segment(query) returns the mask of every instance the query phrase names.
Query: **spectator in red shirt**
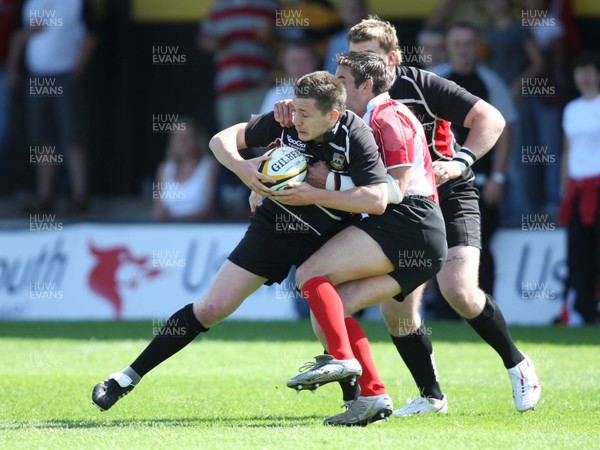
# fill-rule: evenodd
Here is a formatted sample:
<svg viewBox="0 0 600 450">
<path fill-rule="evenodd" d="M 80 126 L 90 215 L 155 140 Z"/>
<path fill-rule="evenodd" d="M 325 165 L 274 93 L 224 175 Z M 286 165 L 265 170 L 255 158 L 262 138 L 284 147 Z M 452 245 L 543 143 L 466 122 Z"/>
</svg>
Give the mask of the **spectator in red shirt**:
<svg viewBox="0 0 600 450">
<path fill-rule="evenodd" d="M 275 45 L 276 12 L 282 10 L 278 0 L 216 0 L 213 4 L 206 20 L 201 24 L 197 42 L 200 49 L 214 54 L 215 75 L 216 113 L 218 129 L 225 129 L 237 123 L 246 122 L 251 115 L 258 113 L 269 86 L 276 58 Z M 247 201 L 249 190 L 240 182 L 238 178 L 222 166 L 219 166 L 217 176 L 218 191 L 216 203 L 220 208 L 220 213 L 229 218 L 247 217 Z"/>
</svg>

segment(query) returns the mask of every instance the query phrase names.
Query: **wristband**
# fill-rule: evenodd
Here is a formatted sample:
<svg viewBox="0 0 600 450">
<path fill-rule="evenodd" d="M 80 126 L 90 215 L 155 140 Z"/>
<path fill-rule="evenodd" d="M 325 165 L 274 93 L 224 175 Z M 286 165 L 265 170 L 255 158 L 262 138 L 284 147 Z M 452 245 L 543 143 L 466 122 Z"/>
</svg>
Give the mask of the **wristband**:
<svg viewBox="0 0 600 450">
<path fill-rule="evenodd" d="M 463 165 L 464 167 L 463 171 L 472 166 L 475 161 L 476 161 L 476 157 L 472 151 L 466 147 L 462 147 L 460 151 L 456 154 L 452 160 L 457 162 Z"/>
<path fill-rule="evenodd" d="M 330 172 L 327 177 L 326 182 L 326 190 L 333 190 L 342 191 L 350 189 L 355 187 L 351 177 L 339 174 L 340 173 Z"/>
<path fill-rule="evenodd" d="M 388 204 L 398 204 L 402 202 L 404 196 L 400 189 L 396 180 L 392 175 L 388 173 L 387 176 L 388 198 Z"/>
</svg>

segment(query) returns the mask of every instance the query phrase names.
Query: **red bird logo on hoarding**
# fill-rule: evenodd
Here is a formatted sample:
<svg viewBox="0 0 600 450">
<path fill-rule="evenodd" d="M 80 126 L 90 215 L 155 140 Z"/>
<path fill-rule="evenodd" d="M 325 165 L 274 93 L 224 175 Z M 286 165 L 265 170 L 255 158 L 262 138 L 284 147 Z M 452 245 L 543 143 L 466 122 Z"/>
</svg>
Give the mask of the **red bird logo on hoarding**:
<svg viewBox="0 0 600 450">
<path fill-rule="evenodd" d="M 88 246 L 90 252 L 96 259 L 96 263 L 90 272 L 88 279 L 89 286 L 92 290 L 105 299 L 113 306 L 116 318 L 120 319 L 121 317 L 123 303 L 120 289 L 124 284 L 128 287 L 135 288 L 139 282 L 145 278 L 153 278 L 157 276 L 161 273 L 160 269 L 152 266 L 148 256 L 139 257 L 135 257 L 126 246 L 119 246 L 101 249 L 89 241 Z M 118 275 L 119 270 L 127 266 L 135 269 L 132 277 L 124 282 L 119 280 Z"/>
</svg>

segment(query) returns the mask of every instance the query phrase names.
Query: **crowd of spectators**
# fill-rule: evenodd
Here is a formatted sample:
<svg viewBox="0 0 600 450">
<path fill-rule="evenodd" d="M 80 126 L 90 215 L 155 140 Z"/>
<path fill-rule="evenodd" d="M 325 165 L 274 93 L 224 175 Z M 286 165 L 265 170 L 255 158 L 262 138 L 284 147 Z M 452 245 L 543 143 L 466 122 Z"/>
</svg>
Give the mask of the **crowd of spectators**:
<svg viewBox="0 0 600 450">
<path fill-rule="evenodd" d="M 571 0 L 440 0 L 415 37 L 413 52 L 421 53 L 420 66 L 452 80 L 495 106 L 503 114 L 508 126 L 492 152 L 476 165 L 476 185 L 480 189 L 484 248 L 482 256 L 482 278 L 486 291 L 493 291 L 494 266 L 488 244 L 497 226 L 520 226 L 524 214 L 543 214 L 547 221 L 557 221 L 560 203 L 566 192 L 573 203 L 578 179 L 599 177 L 600 159 L 589 156 L 585 173 L 581 176 L 583 146 L 577 137 L 579 117 L 597 117 L 597 92 L 587 85 L 595 79 L 585 71 L 590 67 L 598 69 L 593 55 L 577 62 L 573 89 L 573 57 L 584 47 L 574 25 Z M 326 0 L 215 0 L 197 32 L 197 50 L 212 55 L 214 76 L 215 124 L 219 130 L 248 119 L 251 114 L 269 111 L 277 100 L 293 97 L 294 82 L 302 75 L 321 68 L 335 73 L 335 55 L 348 50 L 345 38 L 348 29 L 370 14 L 368 0 L 341 0 L 335 5 Z M 71 188 L 71 207 L 74 212 L 85 212 L 89 207 L 88 177 L 89 169 L 79 83 L 96 45 L 95 24 L 88 0 L 64 0 L 51 2 L 54 15 L 43 16 L 48 3 L 41 0 L 0 0 L 0 166 L 10 150 L 5 143 L 11 115 L 8 98 L 11 90 L 24 89 L 28 147 L 48 156 L 48 151 L 64 155 Z M 165 161 L 159 165 L 152 193 L 157 196 L 152 215 L 156 221 L 187 221 L 245 219 L 248 215 L 248 189 L 232 174 L 214 161 L 206 145 L 212 131 L 189 118 L 169 136 Z M 595 274 L 572 282 L 577 288 L 594 282 L 594 296 L 600 291 L 597 205 L 587 206 L 583 202 L 596 202 L 588 195 L 580 200 L 595 213 L 592 223 L 574 213 L 565 220 L 569 230 L 570 266 L 577 271 L 574 260 L 597 261 L 590 266 Z M 53 212 L 57 166 L 52 164 L 37 164 L 33 202 L 24 208 L 28 213 Z M 51 88 L 43 82 L 50 76 L 62 91 L 60 96 L 32 94 L 29 80 L 40 80 L 35 89 Z M 594 238 L 596 256 L 578 253 L 583 235 Z M 579 93 L 583 98 L 570 103 L 563 118 L 566 103 Z M 465 130 L 458 127 L 453 130 L 459 142 Z M 245 157 L 255 156 L 259 149 L 248 149 Z M 59 16 L 65 21 L 59 26 L 51 21 Z M 588 125 L 590 137 L 599 131 Z M 590 190 L 598 193 L 598 184 Z"/>
</svg>

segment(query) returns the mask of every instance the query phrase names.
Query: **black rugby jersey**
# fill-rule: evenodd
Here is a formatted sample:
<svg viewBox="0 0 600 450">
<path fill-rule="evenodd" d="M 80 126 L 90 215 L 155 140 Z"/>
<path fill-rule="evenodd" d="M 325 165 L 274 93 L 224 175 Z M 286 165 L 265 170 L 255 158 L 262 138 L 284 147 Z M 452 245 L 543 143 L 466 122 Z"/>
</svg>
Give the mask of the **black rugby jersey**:
<svg viewBox="0 0 600 450">
<path fill-rule="evenodd" d="M 390 97 L 406 105 L 417 118 L 423 126 L 433 161 L 440 159 L 445 160 L 451 159 L 462 143 L 457 142 L 451 130 L 452 123 L 462 126 L 469 111 L 480 98 L 470 93 L 455 83 L 430 72 L 410 66 L 399 65 L 396 69 L 396 78 L 389 91 Z"/>
<path fill-rule="evenodd" d="M 318 161 L 324 161 L 330 170 L 345 175 L 349 175 L 356 186 L 364 186 L 386 182 L 386 171 L 370 128 L 354 113 L 347 111 L 338 121 L 334 127 L 325 134 L 323 142 L 305 141 L 300 140 L 295 127 L 283 128 L 274 118 L 274 112 L 253 116 L 247 124 L 245 131 L 245 142 L 250 147 L 271 147 L 285 145 L 301 151 L 308 160 L 309 164 Z M 354 214 L 316 205 L 300 206 L 285 205 L 271 199 L 267 198 L 259 208 L 250 226 L 259 226 L 263 229 L 278 232 L 278 222 L 292 220 L 300 224 L 314 236 L 338 231 L 344 219 L 350 218 Z"/>
<path fill-rule="evenodd" d="M 445 76 L 449 79 L 470 92 L 475 94 L 480 98 L 489 102 L 488 88 L 476 71 L 468 75 L 462 75 L 452 72 Z M 488 175 L 491 173 L 492 165 L 492 158 L 486 155 L 477 161 L 477 163 L 472 168 L 475 173 L 482 173 Z M 464 142 L 468 134 L 469 130 L 461 124 L 453 123 L 452 126 L 453 132 L 459 142 Z"/>
</svg>

